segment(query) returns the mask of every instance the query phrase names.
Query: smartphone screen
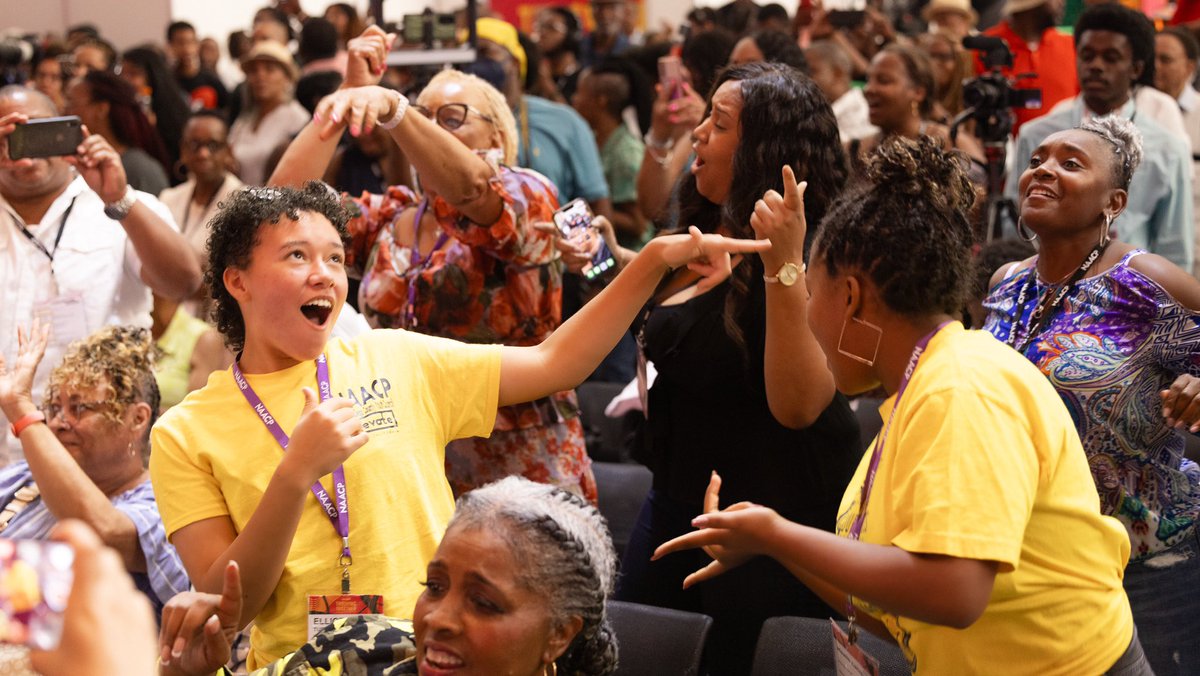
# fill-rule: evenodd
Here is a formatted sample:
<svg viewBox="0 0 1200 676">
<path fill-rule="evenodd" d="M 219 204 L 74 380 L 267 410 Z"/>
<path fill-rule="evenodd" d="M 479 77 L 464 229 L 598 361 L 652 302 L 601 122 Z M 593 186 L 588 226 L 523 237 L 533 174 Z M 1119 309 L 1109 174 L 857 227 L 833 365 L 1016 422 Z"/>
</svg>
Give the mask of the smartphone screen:
<svg viewBox="0 0 1200 676">
<path fill-rule="evenodd" d="M 658 58 L 659 82 L 668 93 L 669 99 L 676 99 L 683 95 L 683 86 L 682 64 L 679 56 L 668 55 Z"/>
<path fill-rule="evenodd" d="M 40 158 L 75 155 L 78 147 L 83 141 L 82 126 L 79 116 L 64 116 L 29 120 L 26 124 L 17 125 L 7 139 L 10 158 L 14 160 L 26 158 Z"/>
<path fill-rule="evenodd" d="M 70 546 L 63 543 L 31 540 L 0 540 L 0 642 L 25 645 L 42 650 L 57 648 L 62 633 L 63 619 L 72 582 L 74 552 Z"/>
<path fill-rule="evenodd" d="M 593 280 L 615 267 L 615 259 L 599 231 L 591 225 L 593 217 L 590 207 L 583 199 L 577 198 L 555 212 L 554 221 L 564 238 L 580 246 L 583 250 L 591 252 L 591 259 L 580 272 L 586 280 Z"/>
</svg>

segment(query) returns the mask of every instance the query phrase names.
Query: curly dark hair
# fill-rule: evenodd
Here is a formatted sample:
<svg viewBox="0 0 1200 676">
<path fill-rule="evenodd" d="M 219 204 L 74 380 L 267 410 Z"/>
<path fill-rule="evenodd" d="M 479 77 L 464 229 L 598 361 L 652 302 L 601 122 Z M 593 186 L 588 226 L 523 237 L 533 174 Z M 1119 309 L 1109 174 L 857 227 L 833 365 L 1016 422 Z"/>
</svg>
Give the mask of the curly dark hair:
<svg viewBox="0 0 1200 676">
<path fill-rule="evenodd" d="M 898 313 L 909 316 L 960 312 L 973 282 L 971 254 L 974 239 L 967 215 L 975 194 L 956 153 L 941 150 L 937 141 L 925 136 L 917 140 L 895 137 L 881 143 L 869 159 L 866 179 L 847 192 L 832 206 L 817 231 L 813 257 L 821 259 L 830 275 L 837 275 L 839 270 L 858 270 L 868 275 L 888 307 Z"/>
<path fill-rule="evenodd" d="M 207 241 L 208 263 L 204 281 L 214 302 L 210 315 L 228 348 L 236 354 L 244 347 L 246 326 L 238 304 L 225 286 L 223 276 L 227 268 L 244 269 L 249 265 L 253 249 L 260 242 L 259 231 L 267 223 L 277 224 L 284 216 L 296 221 L 302 211 L 323 215 L 333 224 L 344 244 L 349 245 L 350 237 L 346 224 L 350 219 L 359 215 L 357 208 L 343 202 L 340 196 L 324 182 L 310 180 L 301 188 L 280 187 L 248 188 L 234 193 L 219 205 L 219 210 L 210 223 L 210 235 Z"/>
<path fill-rule="evenodd" d="M 533 482 L 518 476 L 511 476 L 465 494 L 458 499 L 455 513 L 446 529 L 484 529 L 499 536 L 508 544 L 520 570 L 518 580 L 522 585 L 545 599 L 553 623 L 560 626 L 574 616 L 582 620 L 581 629 L 556 662 L 557 670 L 569 676 L 604 676 L 615 671 L 617 660 L 617 643 L 607 617 L 605 599 L 612 593 L 616 569 L 616 556 L 605 519 L 595 507 L 579 496 L 557 487 Z"/>
<path fill-rule="evenodd" d="M 1155 31 L 1153 25 L 1145 14 L 1116 3 L 1090 5 L 1079 17 L 1074 27 L 1075 45 L 1077 53 L 1084 34 L 1087 30 L 1104 30 L 1124 35 L 1130 44 L 1133 62 L 1142 64 L 1142 71 L 1134 84 L 1153 86 L 1155 66 Z"/>
<path fill-rule="evenodd" d="M 818 223 L 829 206 L 845 187 L 847 176 L 845 153 L 839 139 L 837 123 L 829 104 L 815 83 L 796 69 L 777 63 L 756 62 L 726 68 L 718 75 L 713 91 L 729 80 L 739 82 L 743 104 L 739 119 L 740 141 L 733 159 L 733 182 L 728 199 L 723 205 L 715 205 L 698 192 L 694 175 L 687 171 L 682 177 L 676 193 L 678 216 L 675 222 L 682 227 L 694 225 L 704 232 L 714 232 L 722 227 L 733 237 L 754 238 L 750 220 L 756 202 L 769 190 L 784 191 L 781 170 L 785 164 L 791 165 L 798 181 L 809 181 L 803 204 L 808 224 Z M 726 332 L 735 342 L 745 347 L 740 317 L 754 283 L 760 285 L 763 269 L 759 258 L 752 255 L 735 268 L 730 278 L 732 291 L 727 297 L 723 315 Z M 705 115 L 711 114 L 711 101 Z"/>
</svg>

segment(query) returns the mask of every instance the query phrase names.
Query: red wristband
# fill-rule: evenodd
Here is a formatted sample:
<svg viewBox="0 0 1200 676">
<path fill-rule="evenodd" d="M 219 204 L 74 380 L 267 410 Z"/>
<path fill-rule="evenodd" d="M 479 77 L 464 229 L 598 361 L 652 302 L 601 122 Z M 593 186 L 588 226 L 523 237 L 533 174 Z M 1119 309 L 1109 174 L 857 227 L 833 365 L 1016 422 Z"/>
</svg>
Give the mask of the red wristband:
<svg viewBox="0 0 1200 676">
<path fill-rule="evenodd" d="M 19 438 L 20 434 L 29 426 L 39 422 L 44 423 L 46 419 L 45 415 L 40 411 L 34 411 L 21 417 L 10 425 L 10 431 L 14 437 Z"/>
</svg>

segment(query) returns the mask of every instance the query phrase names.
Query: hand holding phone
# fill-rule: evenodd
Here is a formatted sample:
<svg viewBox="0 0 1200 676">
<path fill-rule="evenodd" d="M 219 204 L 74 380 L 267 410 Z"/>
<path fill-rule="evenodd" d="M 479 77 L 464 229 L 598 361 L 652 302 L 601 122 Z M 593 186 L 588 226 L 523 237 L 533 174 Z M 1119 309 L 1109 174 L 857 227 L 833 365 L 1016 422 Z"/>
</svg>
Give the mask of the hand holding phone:
<svg viewBox="0 0 1200 676">
<path fill-rule="evenodd" d="M 683 81 L 682 63 L 680 57 L 672 55 L 666 55 L 658 59 L 659 82 L 668 94 L 669 99 L 673 100 L 679 98 L 683 95 Z"/>
<path fill-rule="evenodd" d="M 83 139 L 82 121 L 76 116 L 46 118 L 32 119 L 22 124 L 17 124 L 7 139 L 9 158 L 13 160 L 28 158 L 43 158 L 61 156 L 74 156 Z"/>
<path fill-rule="evenodd" d="M 590 253 L 590 259 L 580 272 L 588 281 L 593 280 L 609 270 L 614 269 L 616 264 L 612 252 L 597 229 L 592 226 L 593 216 L 591 209 L 583 199 L 577 198 L 555 212 L 554 221 L 563 237 L 584 252 Z"/>
</svg>

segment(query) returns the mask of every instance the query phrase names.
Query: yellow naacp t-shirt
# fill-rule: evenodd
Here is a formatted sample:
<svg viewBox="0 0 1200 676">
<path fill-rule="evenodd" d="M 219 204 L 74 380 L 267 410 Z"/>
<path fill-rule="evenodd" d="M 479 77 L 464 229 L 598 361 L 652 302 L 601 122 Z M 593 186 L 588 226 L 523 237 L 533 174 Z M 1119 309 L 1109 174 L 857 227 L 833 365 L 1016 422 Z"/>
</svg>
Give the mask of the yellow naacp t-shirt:
<svg viewBox="0 0 1200 676">
<path fill-rule="evenodd" d="M 861 541 L 893 545 L 907 551 L 999 562 L 999 570 L 985 613 L 964 631 L 888 614 L 855 599 L 860 608 L 883 621 L 906 654 L 915 674 L 1029 674 L 1038 676 L 1100 674 L 1112 666 L 1131 642 L 1134 620 L 1121 582 L 1131 546 L 1120 522 L 1100 514 L 1099 500 L 1085 455 L 1067 410 L 1045 377 L 1023 357 L 985 332 L 967 331 L 954 322 L 936 334 L 921 358 L 891 424 L 868 505 Z M 848 486 L 839 510 L 837 533 L 845 537 L 858 513 L 861 488 L 875 443 L 871 444 Z M 893 395 L 879 408 L 885 422 L 896 399 Z"/>
<path fill-rule="evenodd" d="M 455 438 L 489 435 L 494 425 L 499 388 L 500 346 L 472 345 L 403 331 L 375 330 L 349 341 L 331 340 L 326 349 L 333 395 L 352 398 L 371 439 L 345 463 L 349 510 L 352 594 L 383 594 L 386 615 L 410 617 L 426 570 L 453 511 L 453 498 L 444 473 L 444 446 Z M 235 384 L 230 370 L 213 374 L 206 385 L 166 413 L 152 431 L 151 477 L 168 537 L 189 524 L 215 517 L 228 517 L 239 533 L 246 527 L 284 453 Z M 342 544 L 324 510 L 310 492 L 278 586 L 256 618 L 251 635 L 250 668 L 260 668 L 306 642 L 307 595 L 341 593 L 341 571 L 337 564 Z M 317 389 L 314 360 L 278 372 L 245 376 L 285 432 L 292 433 L 303 406 L 302 386 Z M 321 482 L 333 496 L 331 476 Z"/>
</svg>

